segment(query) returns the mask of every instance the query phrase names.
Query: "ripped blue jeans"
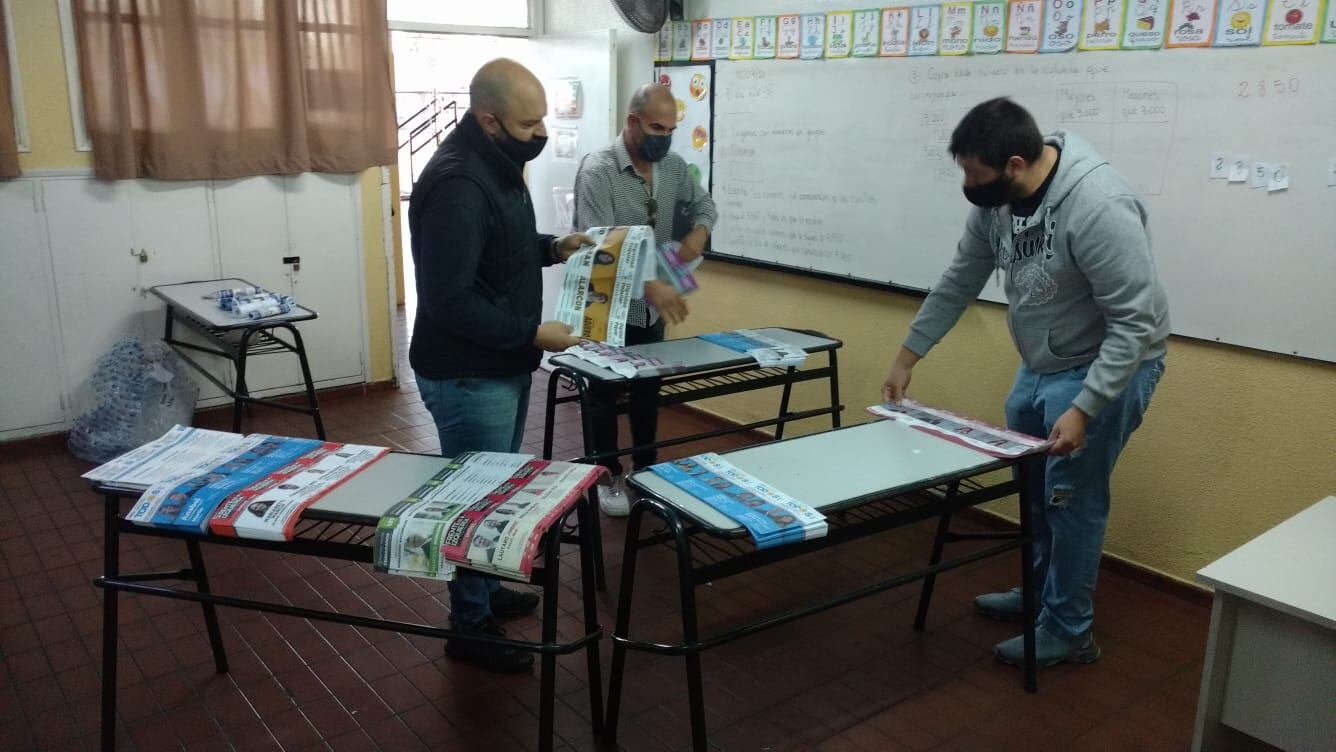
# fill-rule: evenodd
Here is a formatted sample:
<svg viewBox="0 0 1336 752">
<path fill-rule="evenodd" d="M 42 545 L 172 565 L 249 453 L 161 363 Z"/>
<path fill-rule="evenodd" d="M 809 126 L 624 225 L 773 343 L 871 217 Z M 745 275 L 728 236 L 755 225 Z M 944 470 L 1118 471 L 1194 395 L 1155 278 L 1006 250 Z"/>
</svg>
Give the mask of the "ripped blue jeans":
<svg viewBox="0 0 1336 752">
<path fill-rule="evenodd" d="M 1034 559 L 1036 587 L 1042 587 L 1038 624 L 1051 634 L 1071 641 L 1090 629 L 1094 616 L 1093 600 L 1110 506 L 1110 479 L 1118 457 L 1133 432 L 1138 428 L 1165 367 L 1163 358 L 1142 362 L 1123 393 L 1087 423 L 1086 446 L 1073 455 L 1032 458 L 1028 476 L 1032 523 L 1035 536 Z M 1039 374 L 1021 364 L 1005 408 L 1009 428 L 1039 437 L 1048 437 L 1055 423 L 1072 405 L 1089 370 L 1089 365 L 1050 374 Z"/>
</svg>

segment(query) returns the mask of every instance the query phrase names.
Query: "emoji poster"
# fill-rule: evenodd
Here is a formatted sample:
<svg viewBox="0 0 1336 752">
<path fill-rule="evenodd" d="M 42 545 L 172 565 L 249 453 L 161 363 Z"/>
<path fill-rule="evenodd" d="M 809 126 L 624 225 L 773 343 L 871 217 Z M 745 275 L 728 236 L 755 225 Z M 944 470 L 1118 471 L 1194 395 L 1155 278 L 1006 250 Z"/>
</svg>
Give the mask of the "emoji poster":
<svg viewBox="0 0 1336 752">
<path fill-rule="evenodd" d="M 1187 47 L 1203 47 L 1211 44 L 1215 24 L 1217 4 L 1215 0 L 1173 0 L 1170 14 L 1169 35 L 1165 45 L 1170 48 Z"/>
<path fill-rule="evenodd" d="M 1166 20 L 1168 15 L 1168 0 L 1126 0 L 1122 45 L 1123 49 L 1159 49 L 1164 45 Z"/>
<path fill-rule="evenodd" d="M 1322 0 L 1270 0 L 1263 40 L 1263 45 L 1290 45 L 1313 44 L 1317 41 L 1321 20 Z"/>
<path fill-rule="evenodd" d="M 655 76 L 657 81 L 669 89 L 676 102 L 677 110 L 677 126 L 673 136 L 670 148 L 686 162 L 688 173 L 705 188 L 709 189 L 711 158 L 709 131 L 711 119 L 711 97 L 712 75 L 709 63 L 700 65 L 661 67 L 656 69 Z"/>
<path fill-rule="evenodd" d="M 1036 0 L 1010 0 L 1007 23 L 1006 51 L 1012 53 L 1035 53 L 1039 48 L 1042 17 L 1041 4 Z"/>
<path fill-rule="evenodd" d="M 1083 13 L 1082 34 L 1079 46 L 1080 50 L 1117 50 L 1120 44 L 1124 11 L 1123 4 L 1124 0 L 1086 0 Z M 1190 0 L 1194 2 L 1205 2 L 1208 0 Z"/>
<path fill-rule="evenodd" d="M 1261 0 L 1221 0 L 1219 8 L 1215 37 L 1213 42 L 1214 46 L 1254 46 L 1260 44 L 1265 11 Z"/>
<path fill-rule="evenodd" d="M 963 55 L 969 52 L 971 36 L 971 3 L 950 3 L 942 5 L 941 16 L 941 26 L 939 47 L 941 55 Z"/>
<path fill-rule="evenodd" d="M 974 5 L 973 14 L 973 36 L 970 48 L 974 54 L 996 54 L 1002 52 L 1004 45 L 1003 31 L 1006 25 L 1006 2 L 981 2 Z"/>
</svg>

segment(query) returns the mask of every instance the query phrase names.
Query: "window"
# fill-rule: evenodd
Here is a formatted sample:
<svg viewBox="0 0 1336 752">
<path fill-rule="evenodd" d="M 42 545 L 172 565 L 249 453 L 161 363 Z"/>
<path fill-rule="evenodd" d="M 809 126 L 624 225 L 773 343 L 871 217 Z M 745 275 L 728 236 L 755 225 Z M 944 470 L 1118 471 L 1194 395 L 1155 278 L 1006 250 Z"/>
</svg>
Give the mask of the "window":
<svg viewBox="0 0 1336 752">
<path fill-rule="evenodd" d="M 541 0 L 453 0 L 449 2 L 438 0 L 387 0 L 387 13 L 391 29 L 407 31 L 486 33 L 509 36 L 527 36 L 538 33 L 537 22 L 542 16 Z"/>
<path fill-rule="evenodd" d="M 11 0 L 0 0 L 0 13 L 3 13 L 3 25 L 5 36 L 5 47 L 8 53 L 8 70 L 10 75 L 9 88 L 17 151 L 25 153 L 31 150 L 19 71 L 16 44 L 16 37 L 10 5 Z"/>
<path fill-rule="evenodd" d="M 66 72 L 66 78 L 76 151 L 92 151 L 92 146 L 85 121 L 80 74 L 77 55 L 73 17 L 70 0 L 58 0 L 58 7 Z"/>
</svg>

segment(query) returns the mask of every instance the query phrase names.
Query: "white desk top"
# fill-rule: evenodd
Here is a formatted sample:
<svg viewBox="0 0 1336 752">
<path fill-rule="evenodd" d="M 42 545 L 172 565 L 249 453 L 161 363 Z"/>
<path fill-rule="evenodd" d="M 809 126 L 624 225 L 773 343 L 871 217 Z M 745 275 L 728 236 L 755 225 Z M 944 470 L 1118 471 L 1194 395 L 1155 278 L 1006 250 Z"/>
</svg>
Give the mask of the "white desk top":
<svg viewBox="0 0 1336 752">
<path fill-rule="evenodd" d="M 722 455 L 728 462 L 795 499 L 819 509 L 839 507 L 845 502 L 874 494 L 889 495 L 897 491 L 936 485 L 939 479 L 955 479 L 1006 466 L 1008 462 L 953 443 L 895 421 L 882 420 L 732 451 Z M 703 526 L 729 535 L 745 530 L 739 524 L 646 469 L 630 476 L 634 484 L 673 505 Z"/>
<path fill-rule="evenodd" d="M 1302 619 L 1336 630 L 1336 496 L 1329 496 L 1198 571 L 1198 579 L 1230 594 L 1268 606 Z"/>
<path fill-rule="evenodd" d="M 695 337 L 690 337 L 630 347 L 638 352 L 656 357 L 667 363 L 681 363 L 686 366 L 686 373 L 749 363 L 754 363 L 754 359 L 749 356 Z M 831 349 L 839 344 L 837 340 L 816 336 L 785 328 L 762 328 L 755 331 L 774 339 L 813 352 Z M 551 363 L 577 371 L 591 378 L 606 381 L 626 380 L 624 376 L 569 355 L 557 355 L 549 359 Z"/>
<path fill-rule="evenodd" d="M 437 472 L 446 466 L 448 459 L 442 457 L 390 452 L 320 498 L 303 512 L 304 517 L 318 517 L 322 514 L 364 518 L 361 522 L 374 525 L 390 507 L 408 497 Z"/>
<path fill-rule="evenodd" d="M 219 307 L 217 301 L 204 297 L 221 289 L 248 287 L 264 287 L 238 278 L 231 278 L 155 286 L 151 289 L 154 294 L 172 306 L 214 329 L 233 329 L 251 326 L 316 319 L 316 312 L 297 304 L 289 313 L 270 316 L 257 320 L 236 317 Z"/>
</svg>

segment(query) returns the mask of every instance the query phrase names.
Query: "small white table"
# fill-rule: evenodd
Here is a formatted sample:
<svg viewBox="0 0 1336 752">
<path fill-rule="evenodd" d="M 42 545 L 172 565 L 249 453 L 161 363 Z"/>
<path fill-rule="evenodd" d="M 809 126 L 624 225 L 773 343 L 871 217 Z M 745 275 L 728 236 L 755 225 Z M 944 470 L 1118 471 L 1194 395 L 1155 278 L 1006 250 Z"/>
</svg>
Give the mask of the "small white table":
<svg viewBox="0 0 1336 752">
<path fill-rule="evenodd" d="M 1336 497 L 1331 495 L 1197 572 L 1198 579 L 1215 587 L 1215 593 L 1192 750 L 1238 750 L 1266 748 L 1256 740 L 1287 750 L 1336 750 Z"/>
</svg>

